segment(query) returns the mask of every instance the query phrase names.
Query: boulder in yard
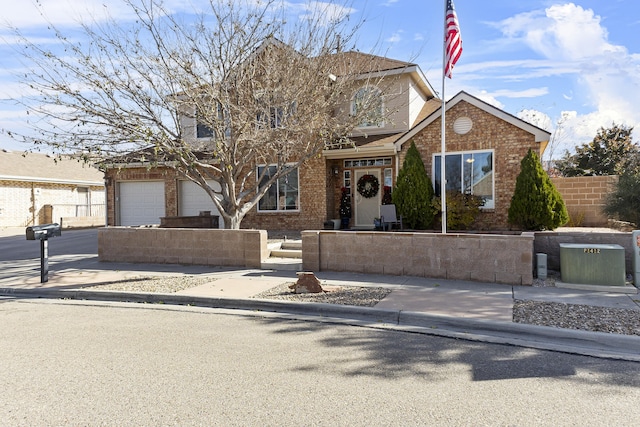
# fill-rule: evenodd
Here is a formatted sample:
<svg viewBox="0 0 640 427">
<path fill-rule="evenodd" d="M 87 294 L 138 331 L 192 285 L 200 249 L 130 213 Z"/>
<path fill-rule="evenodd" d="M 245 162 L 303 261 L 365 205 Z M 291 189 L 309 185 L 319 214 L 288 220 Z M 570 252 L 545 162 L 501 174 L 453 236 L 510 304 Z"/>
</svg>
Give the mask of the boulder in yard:
<svg viewBox="0 0 640 427">
<path fill-rule="evenodd" d="M 290 289 L 293 289 L 294 293 L 300 294 L 301 293 L 317 293 L 324 292 L 320 282 L 317 278 L 313 272 L 298 272 L 297 274 L 298 278 L 297 282 L 289 286 Z"/>
</svg>

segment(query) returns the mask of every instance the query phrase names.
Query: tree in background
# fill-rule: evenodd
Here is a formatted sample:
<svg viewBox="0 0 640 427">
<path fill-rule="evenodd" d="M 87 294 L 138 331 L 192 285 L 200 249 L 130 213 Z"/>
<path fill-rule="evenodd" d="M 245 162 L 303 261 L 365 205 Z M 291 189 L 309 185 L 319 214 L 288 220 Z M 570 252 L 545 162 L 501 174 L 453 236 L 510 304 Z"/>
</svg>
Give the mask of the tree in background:
<svg viewBox="0 0 640 427">
<path fill-rule="evenodd" d="M 640 225 L 640 197 L 637 196 L 640 194 L 640 174 L 625 173 L 619 176 L 619 180 L 614 192 L 608 195 L 603 210 L 608 216 L 616 218 L 623 221 L 634 223 L 636 227 Z"/>
<path fill-rule="evenodd" d="M 521 171 L 517 178 L 515 191 L 508 212 L 508 222 L 527 230 L 542 230 L 547 229 L 552 230 L 568 222 L 569 218 L 567 210 L 561 195 L 557 190 L 544 170 L 536 153 L 531 148 L 521 162 Z"/>
<path fill-rule="evenodd" d="M 575 112 L 571 112 L 563 111 L 555 123 L 552 132 L 552 119 L 544 113 L 534 110 L 525 109 L 517 113 L 518 117 L 540 128 L 551 132 L 551 136 L 543 154 L 547 160 L 541 158 L 544 170 L 545 169 L 550 176 L 555 169 L 555 163 L 554 156 L 557 149 L 568 141 L 573 136 L 569 129 L 568 123 L 575 118 Z"/>
<path fill-rule="evenodd" d="M 399 171 L 395 187 L 392 193 L 392 201 L 396 205 L 397 213 L 402 216 L 404 224 L 408 227 L 414 229 L 426 229 L 431 227 L 434 219 L 434 209 L 432 205 L 432 200 L 434 195 L 434 191 L 432 183 L 425 169 L 423 161 L 417 148 L 413 140 L 408 150 L 402 167 Z"/>
<path fill-rule="evenodd" d="M 613 123 L 611 128 L 601 127 L 592 141 L 576 148 L 575 154 L 571 154 L 566 150 L 563 157 L 556 162 L 556 167 L 560 174 L 567 177 L 599 175 L 619 175 L 624 173 L 630 165 L 634 164 L 640 156 L 640 147 L 632 142 L 631 132 L 633 128 Z"/>
<path fill-rule="evenodd" d="M 603 211 L 610 217 L 633 223 L 636 227 L 640 226 L 640 161 L 629 165 L 626 171 L 620 175 L 615 190 L 606 197 L 605 204 Z"/>
<path fill-rule="evenodd" d="M 225 228 L 238 229 L 242 220 L 276 182 L 335 144 L 349 144 L 348 135 L 374 111 L 380 111 L 379 95 L 361 96 L 356 112 L 343 111 L 354 84 L 351 74 L 355 68 L 366 84 L 380 88 L 382 76 L 372 55 L 350 56 L 341 49 L 352 46 L 362 21 L 350 18 L 355 9 L 337 2 L 310 2 L 303 16 L 291 15 L 289 3 L 272 0 L 214 0 L 194 3 L 192 11 L 177 14 L 163 0 L 122 0 L 132 19 L 123 21 L 82 22 L 77 29 L 50 28 L 51 34 L 37 39 L 15 27 L 14 32 L 25 62 L 24 95 L 14 100 L 27 109 L 31 117 L 32 134 L 6 133 L 25 143 L 45 145 L 57 154 L 75 153 L 88 160 L 117 158 L 120 163 L 138 162 L 152 168 L 162 163 L 203 188 L 223 217 Z"/>
</svg>

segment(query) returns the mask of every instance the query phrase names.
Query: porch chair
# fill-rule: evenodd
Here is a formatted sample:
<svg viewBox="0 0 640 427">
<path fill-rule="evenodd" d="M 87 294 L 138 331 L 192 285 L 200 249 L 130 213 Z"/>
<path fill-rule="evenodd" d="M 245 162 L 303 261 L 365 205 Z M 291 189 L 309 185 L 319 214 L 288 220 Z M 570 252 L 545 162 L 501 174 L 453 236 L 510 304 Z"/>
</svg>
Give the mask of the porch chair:
<svg viewBox="0 0 640 427">
<path fill-rule="evenodd" d="M 380 205 L 380 218 L 383 230 L 391 230 L 395 226 L 400 229 L 403 229 L 402 216 L 398 217 L 396 212 L 396 208 L 395 204 Z"/>
</svg>

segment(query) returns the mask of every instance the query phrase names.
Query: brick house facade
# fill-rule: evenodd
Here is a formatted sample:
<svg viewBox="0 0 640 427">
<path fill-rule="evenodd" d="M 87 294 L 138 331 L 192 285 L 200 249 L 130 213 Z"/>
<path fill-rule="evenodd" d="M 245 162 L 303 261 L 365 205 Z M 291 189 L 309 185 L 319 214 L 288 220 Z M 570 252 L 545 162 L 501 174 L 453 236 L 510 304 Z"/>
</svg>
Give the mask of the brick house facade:
<svg viewBox="0 0 640 427">
<path fill-rule="evenodd" d="M 342 188 L 346 187 L 351 197 L 353 215 L 349 227 L 365 229 L 373 227 L 373 219 L 379 216 L 382 192 L 385 186 L 393 187 L 411 140 L 416 143 L 428 173 L 435 184 L 439 168 L 433 168 L 440 152 L 441 104 L 416 64 L 384 59 L 386 70 L 395 79 L 388 89 L 396 96 L 385 98 L 386 108 L 392 108 L 392 115 L 381 125 L 358 129 L 351 137 L 355 147 L 328 149 L 299 168 L 294 186 L 297 197 L 292 209 L 266 210 L 255 207 L 242 220 L 241 227 L 274 230 L 322 229 L 326 221 L 339 218 L 339 208 Z M 508 230 L 507 213 L 522 159 L 530 148 L 540 154 L 549 138 L 549 133 L 519 119 L 464 92 L 460 93 L 447 102 L 446 121 L 446 144 L 447 166 L 451 157 L 460 159 L 460 185 L 467 185 L 465 160 L 470 163 L 470 184 L 466 191 L 482 191 L 489 201 L 479 220 L 478 228 L 488 230 Z M 155 200 L 156 213 L 146 217 L 149 223 L 159 223 L 159 217 L 193 215 L 199 210 L 214 210 L 212 200 L 198 199 L 170 167 L 148 168 L 144 165 L 120 165 L 106 170 L 107 196 L 107 225 L 132 225 L 146 223 L 135 220 L 123 221 L 125 194 L 121 191 L 131 183 L 154 182 L 155 191 L 160 191 Z M 374 197 L 364 198 L 356 191 L 357 183 L 365 175 L 373 175 L 379 184 L 379 191 Z M 362 85 L 354 84 L 354 93 L 368 84 L 367 75 L 361 75 Z M 137 204 L 139 196 L 128 196 L 129 203 Z M 349 111 L 349 106 L 341 106 L 342 111 Z M 186 124 L 195 130 L 196 123 Z M 146 190 L 142 189 L 137 193 L 141 196 Z"/>
<path fill-rule="evenodd" d="M 482 210 L 476 228 L 487 230 L 505 230 L 510 228 L 508 221 L 508 210 L 511 198 L 514 192 L 516 179 L 520 172 L 520 163 L 530 148 L 540 155 L 544 143 L 548 142 L 549 134 L 545 131 L 540 129 L 502 111 L 462 91 L 447 103 L 446 119 L 446 154 L 491 151 L 493 159 L 494 198 L 492 207 Z M 441 128 L 440 111 L 438 110 L 397 141 L 399 162 L 403 163 L 410 140 L 414 141 L 420 153 L 428 173 L 435 185 L 435 174 L 433 157 L 441 151 Z M 457 120 L 465 120 L 472 126 L 467 133 L 459 133 L 454 130 Z"/>
</svg>

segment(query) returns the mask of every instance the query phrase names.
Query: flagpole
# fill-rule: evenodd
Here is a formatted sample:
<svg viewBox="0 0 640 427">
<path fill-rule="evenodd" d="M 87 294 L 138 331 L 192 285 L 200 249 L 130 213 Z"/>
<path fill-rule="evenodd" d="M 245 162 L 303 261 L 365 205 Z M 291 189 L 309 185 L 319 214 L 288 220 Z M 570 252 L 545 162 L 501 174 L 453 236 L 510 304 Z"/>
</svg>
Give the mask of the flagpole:
<svg viewBox="0 0 640 427">
<path fill-rule="evenodd" d="M 447 0 L 444 0 L 444 13 L 445 17 L 444 21 L 443 42 L 442 80 L 442 90 L 441 99 L 442 103 L 441 110 L 441 162 L 440 169 L 441 209 L 442 234 L 446 234 L 447 226 L 446 191 L 445 166 L 446 160 L 445 153 L 446 149 L 445 124 L 445 110 L 446 106 L 445 99 L 445 85 L 446 63 L 447 26 L 446 18 L 447 12 Z"/>
</svg>

